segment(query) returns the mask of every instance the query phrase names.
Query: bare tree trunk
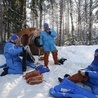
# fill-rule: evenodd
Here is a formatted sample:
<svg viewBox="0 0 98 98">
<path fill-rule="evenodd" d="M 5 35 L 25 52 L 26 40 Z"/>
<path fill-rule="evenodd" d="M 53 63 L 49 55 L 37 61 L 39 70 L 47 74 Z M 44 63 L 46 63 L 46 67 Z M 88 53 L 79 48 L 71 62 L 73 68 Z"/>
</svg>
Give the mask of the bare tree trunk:
<svg viewBox="0 0 98 98">
<path fill-rule="evenodd" d="M 21 21 L 20 25 L 21 29 L 26 28 L 26 0 L 21 0 L 21 7 L 20 11 L 22 16 L 24 16 L 21 18 L 25 20 L 23 21 Z M 19 32 L 18 30 L 17 32 Z"/>
<path fill-rule="evenodd" d="M 69 12 L 70 14 L 69 9 L 69 0 L 67 0 L 67 5 L 66 10 L 67 8 L 67 14 L 66 19 L 67 17 L 66 21 L 67 19 L 66 25 L 65 29 L 66 27 L 66 31 L 68 39 L 69 39 L 70 36 L 69 33 L 70 30 L 69 29 L 70 25 L 69 27 L 69 20 L 70 22 L 69 17 L 70 16 Z"/>
<path fill-rule="evenodd" d="M 92 23 L 93 25 L 92 18 L 92 0 L 90 0 L 90 4 L 89 9 L 90 9 L 89 20 L 89 45 L 92 45 Z"/>
<path fill-rule="evenodd" d="M 38 24 L 39 22 L 38 21 L 38 17 L 36 17 L 36 27 L 39 28 Z"/>
<path fill-rule="evenodd" d="M 59 46 L 61 46 L 61 38 L 62 40 L 61 36 L 62 32 L 61 34 L 62 30 L 62 21 L 63 9 L 63 0 L 62 0 L 58 3 L 60 3 L 60 22 L 59 35 Z"/>
<path fill-rule="evenodd" d="M 84 17 L 85 15 L 85 19 L 84 32 L 85 33 L 84 38 L 86 43 L 85 44 L 89 43 L 88 42 L 87 35 L 87 28 L 88 30 L 87 23 L 87 1 L 85 0 L 85 8 L 84 9 L 85 13 Z"/>
<path fill-rule="evenodd" d="M 54 28 L 54 15 L 55 17 L 54 13 L 55 15 L 54 10 L 53 2 L 52 2 L 50 10 L 51 14 L 51 27 Z"/>
<path fill-rule="evenodd" d="M 81 28 L 81 2 L 82 1 L 78 0 L 78 4 L 79 2 L 78 7 L 78 41 L 82 41 L 82 35 L 81 32 L 82 34 L 81 30 L 82 26 Z"/>
<path fill-rule="evenodd" d="M 2 10 L 2 0 L 0 0 L 0 44 L 3 40 L 3 23 Z"/>
<path fill-rule="evenodd" d="M 72 40 L 72 44 L 74 44 L 74 33 L 73 35 L 74 30 L 73 19 L 72 12 L 73 6 L 72 5 L 72 1 L 70 0 L 70 11 L 71 23 L 71 28 Z"/>
<path fill-rule="evenodd" d="M 40 1 L 39 5 L 40 7 L 40 22 L 39 26 L 41 29 L 42 25 L 42 11 L 41 0 Z"/>
<path fill-rule="evenodd" d="M 63 20 L 63 26 L 62 30 L 63 28 L 62 33 L 63 31 L 62 38 L 62 45 L 64 45 L 64 41 L 65 33 L 65 17 Z"/>
</svg>

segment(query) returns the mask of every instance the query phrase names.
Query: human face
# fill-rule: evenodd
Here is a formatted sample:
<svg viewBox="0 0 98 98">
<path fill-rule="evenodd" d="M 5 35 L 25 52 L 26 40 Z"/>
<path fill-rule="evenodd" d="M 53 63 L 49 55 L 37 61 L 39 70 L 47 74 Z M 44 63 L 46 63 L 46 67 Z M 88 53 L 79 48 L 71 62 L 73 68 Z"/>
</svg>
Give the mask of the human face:
<svg viewBox="0 0 98 98">
<path fill-rule="evenodd" d="M 51 31 L 50 30 L 50 29 L 51 28 L 44 26 L 44 30 L 47 32 Z"/>
<path fill-rule="evenodd" d="M 50 28 L 48 26 L 44 26 L 44 30 L 48 31 L 47 30 Z"/>
<path fill-rule="evenodd" d="M 18 39 L 19 40 L 15 40 L 15 42 L 17 46 L 20 46 L 20 40 Z"/>
</svg>

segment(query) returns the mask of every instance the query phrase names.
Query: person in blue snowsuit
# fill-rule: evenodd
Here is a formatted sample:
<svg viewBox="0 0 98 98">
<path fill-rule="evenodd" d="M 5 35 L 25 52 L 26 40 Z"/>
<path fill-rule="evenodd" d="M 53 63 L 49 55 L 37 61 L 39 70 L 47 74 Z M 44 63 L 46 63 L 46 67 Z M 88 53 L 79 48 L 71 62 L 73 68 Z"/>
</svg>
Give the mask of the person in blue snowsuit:
<svg viewBox="0 0 98 98">
<path fill-rule="evenodd" d="M 91 89 L 91 91 L 88 90 L 84 88 L 79 86 L 70 80 L 69 79 L 68 77 L 71 75 L 65 74 L 64 79 L 60 78 L 58 78 L 60 82 L 60 84 L 55 86 L 54 88 L 50 88 L 49 92 L 53 97 L 58 98 L 97 98 L 96 94 L 97 96 L 98 94 L 98 49 L 96 49 L 94 55 L 94 59 L 91 64 L 87 67 L 83 69 L 80 69 L 78 72 L 83 76 L 85 76 L 89 78 L 84 82 L 82 83 L 90 87 Z"/>
<path fill-rule="evenodd" d="M 49 92 L 53 97 L 58 98 L 97 98 L 93 93 L 84 88 L 79 86 L 73 82 L 69 80 L 65 77 L 60 84 L 59 84 L 54 87 L 50 88 Z"/>
<path fill-rule="evenodd" d="M 54 61 L 54 64 L 59 64 L 58 61 L 58 56 L 57 58 L 58 52 L 59 51 L 57 51 L 54 39 L 57 35 L 56 31 L 54 29 L 50 29 L 48 23 L 44 23 L 43 28 L 44 26 L 44 30 L 41 32 L 40 37 L 40 45 L 43 46 L 44 52 L 44 64 L 47 68 L 48 66 L 48 58 L 51 51 Z"/>
<path fill-rule="evenodd" d="M 90 65 L 83 69 L 81 69 L 77 72 L 79 73 L 83 76 L 85 77 L 85 76 L 89 78 L 84 82 L 81 82 L 84 84 L 90 87 L 92 92 L 94 95 L 98 95 L 98 49 L 96 49 L 94 55 L 94 59 Z M 66 74 L 65 74 L 64 78 L 65 77 L 64 79 L 60 78 L 57 79 L 61 82 L 67 77 L 67 80 L 70 75 Z M 92 96 L 91 98 L 93 98 Z M 89 98 L 90 98 L 90 97 L 89 96 Z"/>
<path fill-rule="evenodd" d="M 90 87 L 91 87 L 93 93 L 98 95 L 98 49 L 96 49 L 94 55 L 94 59 L 91 64 L 92 65 L 90 65 L 87 67 L 83 69 L 82 69 L 78 71 L 82 74 L 80 75 L 87 76 L 88 76 L 88 81 L 83 83 L 87 85 Z"/>
<path fill-rule="evenodd" d="M 1 76 L 3 76 L 7 74 L 22 74 L 23 73 L 22 68 L 22 60 L 19 56 L 19 54 L 23 52 L 24 49 L 25 51 L 28 47 L 29 46 L 22 47 L 24 46 L 20 46 L 20 42 L 19 37 L 15 34 L 10 37 L 10 41 L 7 42 L 4 47 L 4 55 L 6 59 L 6 65 L 5 63 L 6 67 L 2 70 L 4 70 L 1 74 Z M 26 62 L 28 66 L 33 66 L 31 67 L 35 68 L 37 67 L 33 64 L 27 61 L 28 62 Z"/>
</svg>

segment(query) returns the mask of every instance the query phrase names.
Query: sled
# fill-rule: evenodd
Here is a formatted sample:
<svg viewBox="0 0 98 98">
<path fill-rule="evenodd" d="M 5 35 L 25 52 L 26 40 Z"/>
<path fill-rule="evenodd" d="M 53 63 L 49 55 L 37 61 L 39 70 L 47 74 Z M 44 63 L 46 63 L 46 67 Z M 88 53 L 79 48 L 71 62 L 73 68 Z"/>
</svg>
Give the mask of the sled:
<svg viewBox="0 0 98 98">
<path fill-rule="evenodd" d="M 28 84 L 33 85 L 38 84 L 43 82 L 43 75 L 39 75 L 37 76 L 31 77 L 26 80 Z"/>
<path fill-rule="evenodd" d="M 26 82 L 31 85 L 33 85 L 38 84 L 43 82 L 43 76 L 40 72 L 35 70 L 36 71 L 32 71 L 27 73 L 23 76 L 24 78 L 25 80 L 26 78 Z"/>
<path fill-rule="evenodd" d="M 36 76 L 40 75 L 40 71 L 31 71 L 27 73 L 23 76 L 26 80 L 29 78 L 33 76 L 33 77 Z"/>
</svg>

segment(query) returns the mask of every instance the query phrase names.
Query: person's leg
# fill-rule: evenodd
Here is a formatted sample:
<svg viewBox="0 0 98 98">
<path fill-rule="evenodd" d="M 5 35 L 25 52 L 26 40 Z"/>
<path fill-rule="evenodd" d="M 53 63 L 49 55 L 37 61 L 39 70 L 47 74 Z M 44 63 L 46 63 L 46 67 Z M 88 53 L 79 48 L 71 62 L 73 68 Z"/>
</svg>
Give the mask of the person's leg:
<svg viewBox="0 0 98 98">
<path fill-rule="evenodd" d="M 48 64 L 49 60 L 48 60 L 50 52 L 48 51 L 44 51 L 44 66 L 48 67 Z"/>
<path fill-rule="evenodd" d="M 54 51 L 52 51 L 53 61 L 54 59 L 54 64 L 59 64 L 57 54 L 58 56 L 58 51 L 56 50 Z"/>
</svg>

